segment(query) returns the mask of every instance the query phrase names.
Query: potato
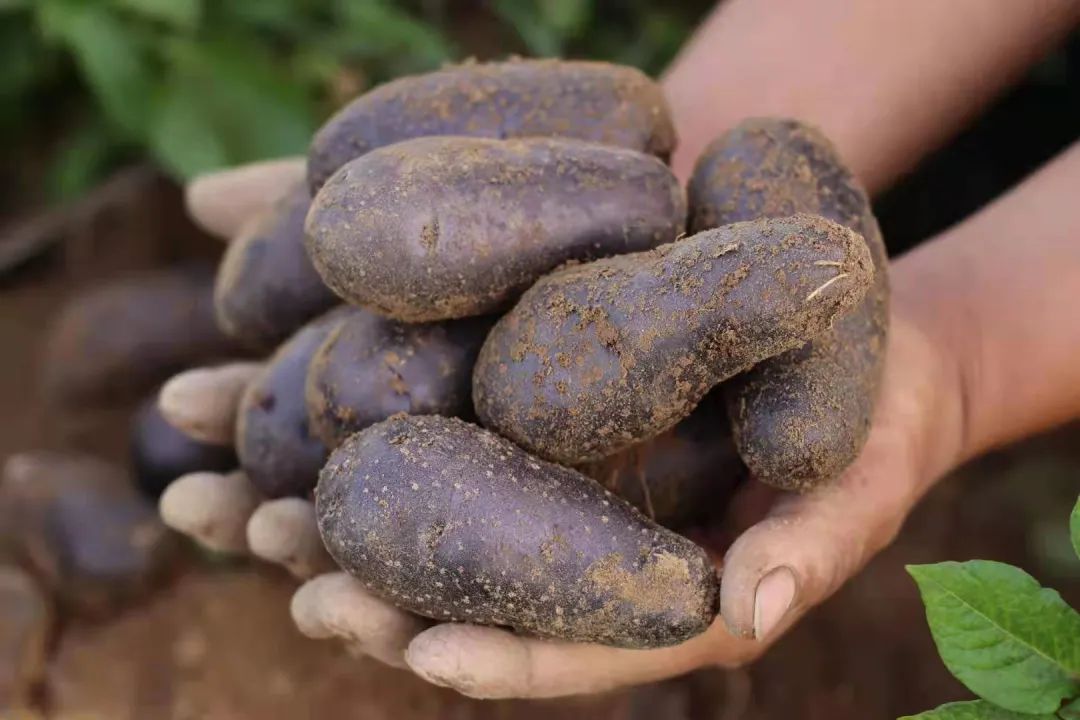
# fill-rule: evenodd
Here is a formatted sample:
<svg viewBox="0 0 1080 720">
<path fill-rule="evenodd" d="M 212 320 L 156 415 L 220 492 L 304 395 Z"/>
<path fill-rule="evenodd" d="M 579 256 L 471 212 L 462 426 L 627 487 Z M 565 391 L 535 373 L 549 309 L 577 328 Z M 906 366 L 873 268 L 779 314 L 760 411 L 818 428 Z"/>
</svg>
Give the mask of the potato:
<svg viewBox="0 0 1080 720">
<path fill-rule="evenodd" d="M 175 568 L 176 535 L 167 531 L 151 502 L 138 495 L 125 469 L 89 455 L 63 451 L 37 451 L 8 456 L 0 475 L 0 549 L 29 569 L 65 611 L 100 619 L 145 596 L 162 583 Z"/>
<path fill-rule="evenodd" d="M 352 436 L 332 454 L 320 477 L 315 499 L 320 533 L 332 557 L 370 590 L 402 608 L 441 620 L 510 626 L 531 634 L 635 648 L 656 647 L 679 643 L 706 629 L 717 612 L 718 582 L 708 555 L 692 542 L 651 522 L 627 503 L 578 472 L 535 459 L 499 436 L 452 417 L 399 415 Z"/>
<path fill-rule="evenodd" d="M 305 393 L 310 428 L 328 448 L 335 448 L 351 434 L 397 413 L 430 414 L 471 417 L 471 375 L 476 356 L 494 319 L 474 318 L 441 323 L 405 324 L 359 309 L 332 331 L 315 354 L 308 368 Z"/>
<path fill-rule="evenodd" d="M 746 479 L 747 471 L 735 449 L 720 393 L 708 394 L 690 415 L 669 430 L 640 444 L 632 446 L 607 458 L 580 466 L 580 470 L 635 506 L 651 519 L 664 526 L 676 530 L 710 526 L 721 519 L 738 485 Z"/>
<path fill-rule="evenodd" d="M 540 457 L 569 464 L 598 459 L 659 434 L 686 416 L 713 386 L 762 360 L 797 346 L 826 330 L 835 318 L 860 300 L 872 279 L 872 264 L 864 241 L 855 232 L 817 216 L 801 215 L 790 218 L 740 223 L 701 233 L 649 252 L 620 256 L 562 270 L 540 279 L 494 327 L 483 346 L 474 371 L 474 406 L 483 423 Z"/>
<path fill-rule="evenodd" d="M 156 394 L 141 404 L 133 419 L 130 436 L 131 454 L 136 483 L 144 494 L 152 498 L 157 498 L 171 482 L 182 475 L 199 471 L 227 472 L 238 467 L 236 453 L 232 448 L 198 442 L 171 425 L 159 411 Z"/>
<path fill-rule="evenodd" d="M 245 391 L 238 410 L 236 446 L 241 468 L 260 492 L 271 498 L 306 494 L 316 483 L 319 470 L 327 456 L 327 448 L 310 430 L 304 398 L 304 387 L 308 366 L 313 355 L 332 330 L 353 311 L 340 306 L 304 326 L 276 351 L 262 371 Z"/>
<path fill-rule="evenodd" d="M 504 62 L 461 64 L 423 75 L 405 77 L 380 86 L 353 101 L 327 122 L 314 137 L 308 159 L 308 180 L 313 193 L 343 164 L 376 148 L 417 137 L 439 135 L 461 135 L 500 139 L 534 136 L 565 136 L 623 147 L 667 158 L 675 145 L 675 132 L 661 87 L 636 69 L 606 63 L 552 60 L 513 60 Z"/>
<path fill-rule="evenodd" d="M 800 347 L 761 363 L 724 387 L 740 454 L 758 479 L 785 489 L 807 489 L 835 477 L 854 460 L 866 440 L 882 374 L 888 321 L 888 283 L 886 250 L 866 192 L 825 137 L 813 128 L 793 120 L 757 119 L 746 121 L 711 144 L 698 162 L 688 190 L 694 231 L 738 221 L 808 212 L 825 216 L 861 234 L 867 242 L 875 268 L 873 285 L 859 305 L 837 319 L 831 330 Z"/>
<path fill-rule="evenodd" d="M 328 310 L 340 302 L 323 282 L 312 266 L 304 247 L 304 220 L 311 202 L 306 184 L 297 184 L 275 205 L 229 244 L 217 274 L 214 298 L 217 319 L 223 330 L 254 348 L 267 349 L 275 347 L 306 322 Z"/>
<path fill-rule="evenodd" d="M 43 380 L 45 393 L 49 400 L 62 405 L 103 404 L 139 398 L 181 369 L 212 360 L 233 357 L 240 352 L 240 346 L 217 329 L 212 302 L 213 269 L 205 265 L 194 264 L 145 273 L 81 293 L 66 304 L 53 326 L 44 358 Z"/>
<path fill-rule="evenodd" d="M 570 259 L 586 259 L 647 249 L 672 240 L 683 231 L 686 210 L 683 192 L 668 168 L 656 158 L 629 150 L 564 139 L 499 140 L 445 137 L 416 139 L 371 152 L 345 165 L 322 189 L 312 203 L 306 226 L 309 256 L 327 284 L 342 298 L 402 321 L 419 322 L 486 314 L 500 310 L 543 274 Z"/>
</svg>

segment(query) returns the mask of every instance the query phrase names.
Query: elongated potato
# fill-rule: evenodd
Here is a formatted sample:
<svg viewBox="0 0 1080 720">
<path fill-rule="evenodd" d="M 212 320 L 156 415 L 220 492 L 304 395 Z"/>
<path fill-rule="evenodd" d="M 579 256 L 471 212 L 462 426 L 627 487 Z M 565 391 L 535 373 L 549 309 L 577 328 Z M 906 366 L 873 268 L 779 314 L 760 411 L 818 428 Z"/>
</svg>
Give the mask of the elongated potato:
<svg viewBox="0 0 1080 720">
<path fill-rule="evenodd" d="M 738 485 L 746 479 L 747 471 L 734 446 L 720 392 L 708 394 L 690 415 L 666 432 L 601 460 L 586 464 L 577 468 L 632 504 L 654 521 L 676 531 L 696 527 L 706 527 L 721 519 Z"/>
<path fill-rule="evenodd" d="M 493 313 L 508 304 L 537 278 L 562 263 L 648 249 L 672 240 L 683 230 L 686 209 L 683 192 L 668 168 L 656 158 L 629 150 L 563 139 L 498 140 L 442 137 L 416 139 L 371 152 L 347 164 L 318 192 L 306 223 L 309 256 L 325 281 L 340 297 L 402 321 L 419 322 Z"/>
<path fill-rule="evenodd" d="M 266 496 L 272 498 L 304 494 L 316 485 L 319 470 L 327 456 L 327 448 L 310 430 L 304 398 L 304 387 L 308 366 L 315 352 L 333 329 L 352 312 L 351 308 L 340 306 L 302 327 L 273 355 L 257 378 L 248 386 L 241 400 L 237 416 L 236 448 L 241 467 L 255 487 Z"/>
<path fill-rule="evenodd" d="M 617 257 L 565 269 L 540 279 L 494 327 L 481 350 L 474 373 L 474 406 L 482 422 L 539 456 L 569 464 L 602 458 L 661 433 L 689 414 L 710 388 L 762 360 L 797 346 L 826 330 L 835 318 L 860 300 L 872 279 L 872 265 L 864 240 L 850 230 L 817 216 L 803 215 L 785 219 L 740 223 L 698 234 L 650 252 Z"/>
<path fill-rule="evenodd" d="M 474 318 L 440 323 L 406 324 L 358 309 L 330 333 L 309 364 L 305 392 L 310 427 L 328 448 L 336 447 L 351 434 L 398 413 L 471 417 L 471 378 L 476 356 L 494 319 Z"/>
<path fill-rule="evenodd" d="M 874 263 L 874 283 L 860 304 L 836 320 L 830 331 L 782 355 L 763 362 L 724 387 L 739 451 L 756 478 L 785 489 L 807 489 L 835 477 L 854 460 L 866 440 L 882 373 L 888 320 L 888 282 L 886 250 L 866 193 L 826 138 L 813 128 L 793 120 L 757 119 L 746 121 L 712 143 L 698 161 L 689 190 L 693 230 L 700 230 L 737 221 L 811 211 L 844 225 L 865 237 Z"/>
<path fill-rule="evenodd" d="M 93 456 L 73 452 L 39 451 L 9 455 L 0 472 L 0 552 L 28 567 L 64 610 L 100 619 L 145 596 L 166 578 L 174 564 L 177 537 L 166 529 L 152 504 L 138 494 L 124 469 Z"/>
<path fill-rule="evenodd" d="M 333 453 L 320 476 L 316 497 L 319 528 L 328 550 L 341 567 L 359 579 L 369 590 L 412 612 L 442 620 L 504 625 L 533 634 L 628 647 L 654 647 L 675 644 L 705 630 L 717 612 L 717 577 L 706 553 L 692 542 L 651 522 L 622 500 L 578 472 L 533 458 L 506 440 L 459 419 L 434 416 L 396 416 L 351 437 Z"/>
<path fill-rule="evenodd" d="M 45 354 L 43 373 L 44 392 L 50 401 L 63 405 L 100 404 L 137 399 L 178 371 L 195 364 L 235 356 L 243 351 L 237 343 L 217 329 L 212 301 L 213 269 L 200 263 L 144 273 L 79 294 L 63 308 L 54 325 Z"/>
<path fill-rule="evenodd" d="M 401 78 L 378 87 L 353 101 L 327 122 L 314 137 L 308 159 L 308 177 L 311 190 L 316 192 L 339 167 L 373 149 L 416 137 L 440 135 L 460 135 L 500 139 L 536 136 L 564 136 L 618 146 L 668 158 L 675 144 L 674 129 L 663 93 L 656 83 L 636 69 L 599 62 L 566 61 L 549 59 L 463 64 L 422 75 Z"/>
<path fill-rule="evenodd" d="M 227 472 L 239 466 L 234 448 L 198 442 L 171 425 L 159 411 L 156 394 L 141 404 L 132 421 L 130 439 L 132 462 L 136 482 L 143 494 L 156 499 L 170 483 L 182 475 L 199 471 Z"/>
<path fill-rule="evenodd" d="M 305 183 L 293 188 L 272 208 L 229 244 L 217 274 L 214 298 L 217 321 L 225 332 L 256 348 L 274 348 L 302 325 L 340 302 L 323 282 L 308 258 L 304 246 L 304 221 L 311 202 Z"/>
</svg>

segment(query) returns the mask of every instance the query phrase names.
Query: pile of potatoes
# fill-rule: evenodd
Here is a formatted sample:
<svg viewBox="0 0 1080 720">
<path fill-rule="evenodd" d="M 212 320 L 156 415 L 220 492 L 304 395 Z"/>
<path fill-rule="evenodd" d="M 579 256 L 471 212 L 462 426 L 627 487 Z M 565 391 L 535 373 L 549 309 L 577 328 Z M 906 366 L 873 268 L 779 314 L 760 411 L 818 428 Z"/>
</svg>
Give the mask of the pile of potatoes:
<svg viewBox="0 0 1080 720">
<path fill-rule="evenodd" d="M 308 158 L 308 177 L 230 246 L 217 274 L 214 297 L 219 326 L 249 346 L 273 352 L 236 399 L 235 423 L 203 429 L 166 414 L 201 440 L 233 441 L 242 472 L 265 498 L 314 498 L 319 533 L 334 562 L 373 593 L 424 618 L 506 626 L 528 634 L 636 648 L 671 646 L 707 629 L 718 611 L 718 577 L 707 552 L 675 530 L 708 523 L 744 476 L 790 490 L 808 491 L 842 473 L 865 442 L 882 368 L 888 303 L 885 249 L 866 194 L 821 133 L 792 119 L 752 119 L 732 129 L 706 148 L 685 191 L 666 164 L 676 138 L 659 85 L 634 69 L 593 62 L 514 60 L 456 66 L 380 86 L 346 106 L 317 133 Z M 238 372 L 228 366 L 198 372 Z"/>
</svg>

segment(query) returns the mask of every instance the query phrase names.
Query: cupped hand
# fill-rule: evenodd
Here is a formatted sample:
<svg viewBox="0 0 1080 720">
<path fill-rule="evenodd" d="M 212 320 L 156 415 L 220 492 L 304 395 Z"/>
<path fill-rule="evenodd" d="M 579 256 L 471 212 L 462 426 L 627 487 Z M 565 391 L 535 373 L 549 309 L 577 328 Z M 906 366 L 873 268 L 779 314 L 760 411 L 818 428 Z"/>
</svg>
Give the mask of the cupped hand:
<svg viewBox="0 0 1080 720">
<path fill-rule="evenodd" d="M 894 537 L 914 503 L 959 457 L 962 432 L 961 386 L 956 359 L 912 307 L 906 290 L 919 282 L 902 259 L 891 270 L 895 292 L 883 385 L 869 438 L 857 461 L 834 484 L 807 495 L 781 494 L 759 485 L 748 485 L 729 511 L 731 528 L 745 529 L 728 549 L 711 545 L 721 572 L 721 614 L 707 632 L 673 648 L 633 650 L 529 638 L 494 628 L 452 623 L 433 625 L 374 597 L 344 573 L 336 572 L 319 539 L 312 503 L 298 498 L 263 501 L 241 472 L 225 475 L 201 473 L 178 478 L 161 499 L 162 514 L 169 524 L 215 550 L 250 553 L 281 565 L 306 582 L 295 595 L 291 613 L 300 630 L 311 637 L 341 637 L 354 648 L 391 665 L 407 666 L 425 679 L 475 697 L 551 697 L 592 692 L 668 677 L 707 665 L 736 666 L 752 661 L 808 610 L 833 593 Z M 230 238 L 303 173 L 303 162 L 295 159 L 226 171 L 197 181 L 188 191 L 189 208 L 196 221 L 214 233 Z M 168 418 L 200 439 L 229 443 L 239 396 L 259 366 L 245 364 L 195 370 L 178 376 L 163 389 L 161 405 Z"/>
</svg>

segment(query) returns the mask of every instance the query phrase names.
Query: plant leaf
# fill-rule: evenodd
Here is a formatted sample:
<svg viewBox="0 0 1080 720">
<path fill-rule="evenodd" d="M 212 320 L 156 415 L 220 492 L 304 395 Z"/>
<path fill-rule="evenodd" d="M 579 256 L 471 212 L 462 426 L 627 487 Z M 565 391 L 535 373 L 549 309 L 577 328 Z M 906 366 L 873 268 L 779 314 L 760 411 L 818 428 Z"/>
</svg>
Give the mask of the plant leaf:
<svg viewBox="0 0 1080 720">
<path fill-rule="evenodd" d="M 204 40 L 198 43 L 176 40 L 167 52 L 172 64 L 168 82 L 169 94 L 160 104 L 153 141 L 155 155 L 173 172 L 185 178 L 218 167 L 304 152 L 315 126 L 313 106 L 301 88 L 291 83 L 274 60 L 256 46 L 244 42 L 243 37 L 232 37 L 230 41 Z"/>
<path fill-rule="evenodd" d="M 539 5 L 539 9 L 545 24 L 551 27 L 561 36 L 565 38 L 576 37 L 584 28 L 588 20 L 591 6 L 587 0 L 543 0 Z"/>
<path fill-rule="evenodd" d="M 563 40 L 559 33 L 550 24 L 543 22 L 533 4 L 520 2 L 516 0 L 495 0 L 493 9 L 507 25 L 513 28 L 527 48 L 531 55 L 541 57 L 560 55 L 563 47 Z"/>
<path fill-rule="evenodd" d="M 71 52 L 81 73 L 108 117 L 128 133 L 141 138 L 147 129 L 155 78 L 152 71 L 147 48 L 138 41 L 138 37 L 106 8 L 92 3 L 74 2 L 70 0 L 43 0 L 39 6 L 39 22 L 44 33 L 60 40 Z"/>
<path fill-rule="evenodd" d="M 1062 707 L 1058 712 L 1058 716 L 1063 720 L 1080 720 L 1080 697 Z"/>
<path fill-rule="evenodd" d="M 918 585 L 926 608 L 930 628 L 942 659 L 950 671 L 976 695 L 1004 708 L 1024 713 L 1046 713 L 1056 711 L 1062 700 L 1080 694 L 1080 615 L 1066 604 L 1055 590 L 1042 588 L 1034 578 L 1016 567 L 989 561 L 907 566 Z"/>
<path fill-rule="evenodd" d="M 198 25 L 202 12 L 202 0 L 111 0 L 115 6 L 132 11 L 150 19 L 160 21 L 180 28 L 191 29 Z"/>
<path fill-rule="evenodd" d="M 1019 713 L 1004 709 L 983 700 L 948 703 L 935 709 L 915 715 L 902 717 L 898 720 L 1057 720 L 1052 714 L 1040 714 L 1036 715 Z"/>
<path fill-rule="evenodd" d="M 95 117 L 68 131 L 50 165 L 46 181 L 49 194 L 53 200 L 60 201 L 72 199 L 86 191 L 104 176 L 115 159 L 119 147 L 110 129 L 99 118 Z"/>
<path fill-rule="evenodd" d="M 196 175 L 226 166 L 230 159 L 205 105 L 205 95 L 201 92 L 198 84 L 188 78 L 178 77 L 165 89 L 150 139 L 151 152 L 162 166 L 175 177 L 186 180 Z"/>
<path fill-rule="evenodd" d="M 344 42 L 338 42 L 346 56 L 376 58 L 388 63 L 394 75 L 435 68 L 453 55 L 453 48 L 439 28 L 416 18 L 393 3 L 382 0 L 366 0 L 360 3 L 353 0 L 338 0 L 336 5 L 342 29 L 346 34 Z"/>
<path fill-rule="evenodd" d="M 1073 509 L 1070 519 L 1070 535 L 1073 548 L 1079 558 L 1080 556 L 1080 496 L 1078 496 L 1077 502 Z"/>
</svg>

